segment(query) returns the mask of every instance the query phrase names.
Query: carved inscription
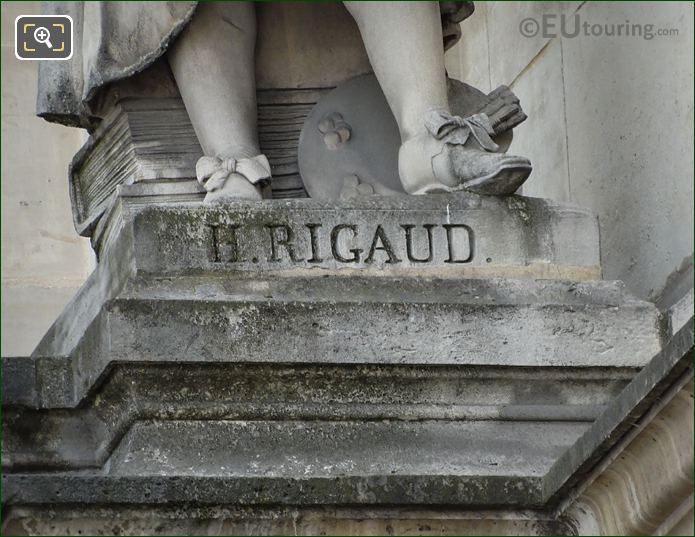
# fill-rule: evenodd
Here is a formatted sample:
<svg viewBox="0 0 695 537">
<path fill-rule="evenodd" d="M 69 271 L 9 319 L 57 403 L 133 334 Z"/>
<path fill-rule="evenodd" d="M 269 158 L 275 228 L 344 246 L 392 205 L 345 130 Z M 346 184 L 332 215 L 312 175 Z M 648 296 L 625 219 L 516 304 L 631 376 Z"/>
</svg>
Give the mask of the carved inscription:
<svg viewBox="0 0 695 537">
<path fill-rule="evenodd" d="M 405 265 L 416 266 L 439 263 L 456 264 L 472 262 L 474 254 L 472 229 L 464 224 L 407 223 L 373 224 L 340 223 L 328 225 L 316 222 L 309 222 L 304 224 L 267 222 L 262 224 L 249 225 L 235 224 L 209 224 L 208 260 L 215 264 L 266 264 L 270 267 L 287 265 L 296 266 L 347 266 L 360 267 Z"/>
</svg>

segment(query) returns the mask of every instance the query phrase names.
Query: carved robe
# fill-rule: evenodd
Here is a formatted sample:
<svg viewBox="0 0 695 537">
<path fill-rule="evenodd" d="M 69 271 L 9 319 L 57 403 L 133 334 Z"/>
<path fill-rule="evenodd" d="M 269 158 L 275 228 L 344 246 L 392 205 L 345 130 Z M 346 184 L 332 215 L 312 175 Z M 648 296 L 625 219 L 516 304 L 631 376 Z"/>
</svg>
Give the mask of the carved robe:
<svg viewBox="0 0 695 537">
<path fill-rule="evenodd" d="M 74 57 L 67 61 L 40 61 L 37 115 L 49 121 L 92 129 L 99 122 L 99 115 L 95 110 L 100 91 L 109 84 L 126 79 L 152 66 L 165 52 L 195 13 L 197 2 L 43 2 L 44 14 L 67 14 L 73 18 Z M 473 2 L 447 1 L 440 4 L 445 49 L 453 46 L 460 36 L 458 23 L 473 13 Z"/>
</svg>

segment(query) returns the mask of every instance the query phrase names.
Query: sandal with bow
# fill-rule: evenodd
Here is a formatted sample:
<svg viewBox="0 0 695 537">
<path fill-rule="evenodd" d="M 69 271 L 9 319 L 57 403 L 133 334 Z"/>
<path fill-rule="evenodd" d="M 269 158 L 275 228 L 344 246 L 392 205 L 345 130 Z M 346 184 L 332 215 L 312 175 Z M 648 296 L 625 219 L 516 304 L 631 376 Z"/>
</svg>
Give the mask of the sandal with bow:
<svg viewBox="0 0 695 537">
<path fill-rule="evenodd" d="M 216 157 L 204 156 L 197 161 L 196 168 L 197 179 L 207 192 L 204 202 L 217 204 L 231 202 L 238 200 L 259 200 L 263 198 L 261 189 L 264 182 L 270 181 L 271 175 L 270 165 L 265 155 L 261 154 L 254 157 L 237 159 L 231 158 L 220 159 Z"/>
<path fill-rule="evenodd" d="M 530 175 L 532 168 L 529 159 L 498 152 L 500 147 L 490 138 L 495 132 L 487 114 L 477 114 L 464 118 L 437 110 L 429 113 L 425 119 L 425 132 L 406 141 L 401 147 L 399 153 L 399 173 L 404 189 L 411 194 L 421 194 L 462 190 L 470 191 L 478 194 L 503 196 L 513 194 Z"/>
</svg>

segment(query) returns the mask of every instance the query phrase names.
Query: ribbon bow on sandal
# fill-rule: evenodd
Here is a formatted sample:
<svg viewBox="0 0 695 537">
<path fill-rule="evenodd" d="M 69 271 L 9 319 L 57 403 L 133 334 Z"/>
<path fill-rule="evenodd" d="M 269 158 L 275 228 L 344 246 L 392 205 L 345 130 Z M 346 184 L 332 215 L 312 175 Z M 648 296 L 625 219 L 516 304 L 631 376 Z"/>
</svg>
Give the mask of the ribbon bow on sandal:
<svg viewBox="0 0 695 537">
<path fill-rule="evenodd" d="M 201 157 L 197 162 L 196 167 L 196 173 L 198 181 L 208 192 L 212 192 L 221 189 L 229 177 L 233 174 L 239 174 L 252 184 L 256 185 L 262 181 L 270 179 L 271 175 L 270 165 L 266 156 L 261 154 L 254 157 L 238 159 L 230 158 L 224 159 L 208 156 Z"/>
<path fill-rule="evenodd" d="M 482 195 L 503 196 L 513 194 L 528 177 L 532 168 L 529 159 L 503 153 L 491 137 L 495 135 L 490 117 L 484 113 L 479 113 L 463 118 L 440 109 L 429 111 L 424 118 L 424 130 L 404 142 L 399 151 L 399 173 L 404 189 L 410 194 L 422 194 L 463 190 Z"/>
<path fill-rule="evenodd" d="M 463 118 L 441 111 L 435 110 L 428 113 L 425 119 L 425 126 L 432 136 L 447 143 L 455 145 L 466 145 L 471 135 L 486 152 L 499 152 L 499 147 L 490 137 L 495 134 L 489 117 L 484 113 L 479 113 Z"/>
</svg>

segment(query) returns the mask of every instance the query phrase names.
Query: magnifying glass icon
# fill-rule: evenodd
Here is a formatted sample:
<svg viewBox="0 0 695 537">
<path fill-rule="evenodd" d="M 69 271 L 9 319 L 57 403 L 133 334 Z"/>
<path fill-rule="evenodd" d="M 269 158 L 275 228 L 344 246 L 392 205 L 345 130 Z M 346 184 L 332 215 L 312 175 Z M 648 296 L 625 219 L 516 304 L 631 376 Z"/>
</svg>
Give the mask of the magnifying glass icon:
<svg viewBox="0 0 695 537">
<path fill-rule="evenodd" d="M 34 37 L 38 43 L 45 44 L 49 49 L 53 49 L 52 45 L 50 41 L 50 32 L 44 27 L 38 27 L 34 32 Z"/>
</svg>

